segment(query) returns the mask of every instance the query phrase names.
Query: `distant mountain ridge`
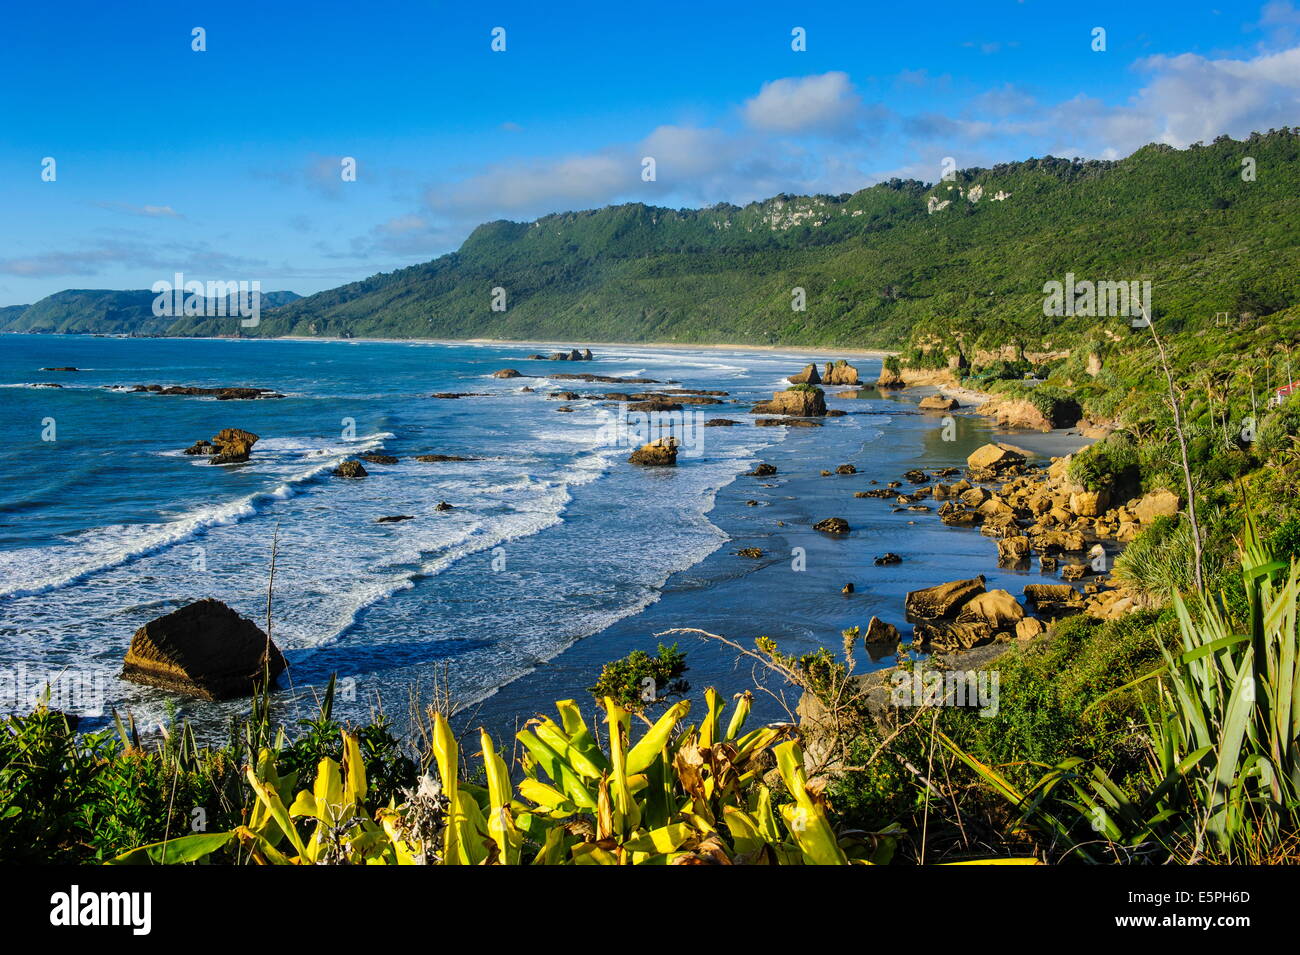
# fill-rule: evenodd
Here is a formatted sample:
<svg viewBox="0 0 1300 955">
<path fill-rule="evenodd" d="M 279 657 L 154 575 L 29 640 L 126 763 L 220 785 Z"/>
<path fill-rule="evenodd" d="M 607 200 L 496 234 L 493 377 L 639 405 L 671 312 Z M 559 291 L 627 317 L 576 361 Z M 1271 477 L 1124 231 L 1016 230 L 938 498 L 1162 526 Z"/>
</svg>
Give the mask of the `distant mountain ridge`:
<svg viewBox="0 0 1300 955">
<path fill-rule="evenodd" d="M 1044 315 L 1044 283 L 1073 276 L 1094 281 L 1152 280 L 1154 312 L 1194 329 L 1235 308 L 1266 316 L 1300 302 L 1300 129 L 1285 129 L 1181 149 L 1151 144 L 1118 161 L 1087 161 L 1045 158 L 957 172 L 934 184 L 897 179 L 841 196 L 778 196 L 748 205 L 675 210 L 635 203 L 545 216 L 531 223 L 494 221 L 476 228 L 456 253 L 264 309 L 260 326 L 244 334 L 361 337 L 885 346 L 955 335 L 974 347 L 1016 339 L 1050 344 L 1097 331 L 1097 319 Z M 141 309 L 111 298 L 149 293 L 63 292 L 35 304 L 0 330 L 127 330 Z M 229 320 L 176 320 L 164 328 L 145 307 L 135 334 L 230 334 Z"/>
<path fill-rule="evenodd" d="M 233 333 L 240 326 L 230 317 L 210 318 L 198 316 L 154 316 L 153 307 L 157 294 L 149 290 L 83 290 L 63 290 L 28 306 L 13 306 L 0 309 L 0 332 L 120 334 L 150 336 L 209 336 Z M 291 291 L 261 292 L 261 317 L 265 318 L 272 310 L 303 297 Z M 238 315 L 227 303 L 227 315 Z"/>
</svg>

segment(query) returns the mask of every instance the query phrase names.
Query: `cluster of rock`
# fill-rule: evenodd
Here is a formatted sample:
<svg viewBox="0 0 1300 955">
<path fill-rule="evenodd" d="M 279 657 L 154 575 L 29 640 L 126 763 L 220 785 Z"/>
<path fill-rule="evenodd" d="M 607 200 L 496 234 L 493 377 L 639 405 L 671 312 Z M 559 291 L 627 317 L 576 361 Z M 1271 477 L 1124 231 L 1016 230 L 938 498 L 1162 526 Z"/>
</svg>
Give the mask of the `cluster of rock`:
<svg viewBox="0 0 1300 955">
<path fill-rule="evenodd" d="M 209 387 L 183 386 L 141 385 L 137 384 L 132 386 L 116 385 L 103 386 L 108 390 L 135 393 L 150 393 L 169 396 L 205 396 L 214 397 L 218 400 L 248 400 L 285 398 L 283 394 L 265 388 L 234 386 Z"/>
<path fill-rule="evenodd" d="M 976 528 L 996 541 L 1000 564 L 1021 565 L 1037 555 L 1043 572 L 1059 571 L 1066 582 L 1087 580 L 1084 595 L 1069 584 L 1032 586 L 1057 589 L 1026 594 L 1042 610 L 1038 597 L 1048 602 L 1055 616 L 1064 608 L 1109 620 L 1144 605 L 1141 599 L 1104 578 L 1105 539 L 1125 544 L 1159 516 L 1178 514 L 1181 498 L 1171 491 L 1160 490 L 1120 503 L 1110 501 L 1106 491 L 1090 491 L 1071 483 L 1067 475 L 1071 457 L 1055 458 L 1048 469 L 1027 467 L 1023 453 L 1007 444 L 986 444 L 968 456 L 967 478 L 951 483 L 929 482 L 930 475 L 922 471 L 907 472 L 906 480 L 921 486 L 906 492 L 899 481 L 887 488 L 857 492 L 856 497 L 893 497 L 896 505 L 913 510 L 930 510 L 920 501 L 931 500 L 938 504 L 937 515 L 946 525 Z"/>
<path fill-rule="evenodd" d="M 237 428 L 226 428 L 217 433 L 211 440 L 200 440 L 183 451 L 185 455 L 209 455 L 211 464 L 223 464 L 240 463 L 248 461 L 254 444 L 259 440 L 259 435 Z"/>
<path fill-rule="evenodd" d="M 1031 639 L 1046 628 L 1041 620 L 1028 616 L 1016 598 L 1006 590 L 986 591 L 984 576 L 954 581 L 908 593 L 905 604 L 907 619 L 914 623 L 913 646 L 927 652 L 949 652 L 969 649 L 997 641 L 1008 641 L 1015 638 Z M 1060 585 L 1077 594 L 1069 585 Z"/>
<path fill-rule="evenodd" d="M 528 360 L 574 361 L 590 361 L 594 359 L 593 354 L 589 348 L 581 351 L 574 349 L 568 352 L 557 352 L 549 355 L 533 354 L 526 356 Z"/>
<path fill-rule="evenodd" d="M 788 377 L 788 381 L 792 384 L 855 385 L 860 383 L 857 369 L 844 360 L 839 360 L 834 362 L 827 362 L 823 373 L 819 373 L 816 365 L 812 363 L 808 364 L 802 371 Z"/>
</svg>

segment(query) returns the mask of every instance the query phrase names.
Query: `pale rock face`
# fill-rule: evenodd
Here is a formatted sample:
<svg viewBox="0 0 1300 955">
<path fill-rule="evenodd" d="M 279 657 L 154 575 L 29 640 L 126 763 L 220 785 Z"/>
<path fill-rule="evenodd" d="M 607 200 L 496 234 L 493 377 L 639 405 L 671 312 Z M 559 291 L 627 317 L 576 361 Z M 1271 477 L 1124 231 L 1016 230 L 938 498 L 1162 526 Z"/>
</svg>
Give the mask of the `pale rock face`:
<svg viewBox="0 0 1300 955">
<path fill-rule="evenodd" d="M 1149 493 L 1143 497 L 1134 510 L 1138 521 L 1144 525 L 1152 523 L 1159 516 L 1175 516 L 1178 512 L 1180 500 L 1178 495 L 1166 490 L 1160 490 Z"/>
<path fill-rule="evenodd" d="M 1005 191 L 999 190 L 992 198 L 993 201 L 1003 201 L 1009 198 L 1011 194 Z"/>
<path fill-rule="evenodd" d="M 980 185 L 973 185 L 967 194 L 968 200 L 972 203 L 976 203 L 983 197 L 983 187 Z"/>
<path fill-rule="evenodd" d="M 947 208 L 950 204 L 952 200 L 945 200 L 941 201 L 932 196 L 928 199 L 927 206 L 927 213 L 932 214 Z"/>
</svg>

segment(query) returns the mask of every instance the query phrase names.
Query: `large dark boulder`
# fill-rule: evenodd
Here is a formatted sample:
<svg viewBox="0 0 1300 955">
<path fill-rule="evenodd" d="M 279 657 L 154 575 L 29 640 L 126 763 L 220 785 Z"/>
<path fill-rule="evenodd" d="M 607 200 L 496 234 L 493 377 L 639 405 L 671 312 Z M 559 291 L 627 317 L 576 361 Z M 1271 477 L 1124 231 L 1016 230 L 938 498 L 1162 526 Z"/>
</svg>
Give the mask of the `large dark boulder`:
<svg viewBox="0 0 1300 955">
<path fill-rule="evenodd" d="M 212 700 L 219 700 L 251 695 L 255 684 L 261 681 L 267 667 L 272 684 L 287 665 L 280 651 L 260 628 L 220 601 L 209 598 L 189 604 L 136 630 L 124 661 L 123 679 Z"/>
</svg>

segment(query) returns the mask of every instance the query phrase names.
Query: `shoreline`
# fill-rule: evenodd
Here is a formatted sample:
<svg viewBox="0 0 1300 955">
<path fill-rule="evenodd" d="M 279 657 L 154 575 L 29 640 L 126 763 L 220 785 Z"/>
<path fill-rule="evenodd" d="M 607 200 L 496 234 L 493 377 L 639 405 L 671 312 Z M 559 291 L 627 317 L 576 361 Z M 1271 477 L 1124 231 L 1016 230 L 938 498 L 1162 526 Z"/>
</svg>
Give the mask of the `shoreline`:
<svg viewBox="0 0 1300 955">
<path fill-rule="evenodd" d="M 973 528 L 955 527 L 854 499 L 854 490 L 896 479 L 907 468 L 964 467 L 967 451 L 988 441 L 1014 444 L 1042 462 L 1091 444 L 1091 439 L 1064 429 L 1042 434 L 1000 430 L 990 419 L 972 412 L 959 415 L 964 441 L 935 448 L 926 437 L 939 419 L 916 408 L 922 388 L 880 392 L 880 399 L 827 399 L 842 408 L 865 423 L 894 414 L 879 443 L 862 440 L 862 430 L 836 427 L 846 418 L 828 419 L 823 428 L 793 429 L 759 459 L 778 464 L 777 476 L 760 479 L 744 470 L 718 491 L 705 517 L 726 536 L 722 546 L 698 562 L 669 576 L 654 601 L 634 614 L 569 643 L 563 650 L 463 709 L 491 730 L 507 730 L 515 718 L 547 709 L 552 700 L 584 697 L 603 665 L 638 649 L 653 653 L 657 642 L 679 642 L 688 657 L 689 698 L 696 703 L 707 685 L 726 695 L 753 687 L 751 668 L 726 647 L 704 638 L 656 637 L 673 628 L 700 628 L 749 646 L 760 633 L 775 638 L 783 651 L 796 655 L 838 645 L 842 629 L 865 625 L 874 614 L 907 630 L 903 615 L 904 593 L 955 579 L 985 575 L 991 588 L 1006 587 L 1018 596 L 1025 582 L 1058 582 L 1037 569 L 1014 569 L 999 564 L 996 541 Z M 847 517 L 854 531 L 836 538 L 810 530 L 813 523 L 831 514 Z M 759 719 L 780 721 L 789 718 L 772 699 L 758 693 L 753 703 Z M 857 673 L 883 671 L 896 665 L 893 654 L 860 662 Z M 788 556 L 797 547 L 807 551 L 808 571 L 791 576 Z M 889 550 L 905 555 L 898 567 L 876 567 L 872 558 Z M 857 474 L 822 476 L 822 471 L 843 462 L 856 462 Z M 752 546 L 764 551 L 757 562 L 738 556 L 738 550 Z M 852 595 L 839 592 L 847 581 L 856 584 Z"/>
<path fill-rule="evenodd" d="M 675 351 L 711 351 L 756 352 L 775 354 L 833 356 L 882 359 L 898 353 L 887 350 L 816 346 L 752 345 L 723 343 L 701 344 L 674 342 L 603 342 L 582 340 L 580 347 L 571 340 L 531 340 L 481 338 L 465 339 L 382 338 L 355 337 L 349 338 L 290 335 L 264 339 L 210 339 L 215 341 L 228 340 L 329 342 L 357 342 L 397 344 L 474 345 L 509 346 L 533 346 L 551 348 L 642 348 Z"/>
</svg>

